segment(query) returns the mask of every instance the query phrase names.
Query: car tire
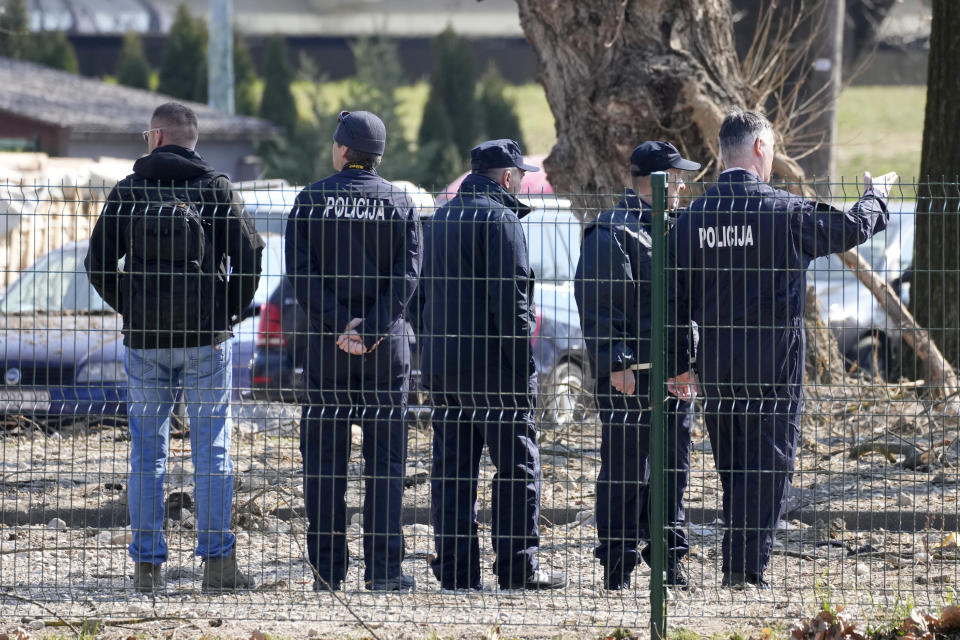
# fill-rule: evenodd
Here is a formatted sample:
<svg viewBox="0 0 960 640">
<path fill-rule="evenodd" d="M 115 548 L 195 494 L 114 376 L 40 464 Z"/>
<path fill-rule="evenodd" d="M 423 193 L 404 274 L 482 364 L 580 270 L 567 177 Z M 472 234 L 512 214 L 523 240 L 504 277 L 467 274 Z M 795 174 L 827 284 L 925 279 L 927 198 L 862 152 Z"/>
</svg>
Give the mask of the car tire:
<svg viewBox="0 0 960 640">
<path fill-rule="evenodd" d="M 587 373 L 581 364 L 572 360 L 565 360 L 560 362 L 548 373 L 540 387 L 538 397 L 538 424 L 541 429 L 565 429 L 575 424 L 591 420 L 595 413 L 595 405 Z"/>
</svg>

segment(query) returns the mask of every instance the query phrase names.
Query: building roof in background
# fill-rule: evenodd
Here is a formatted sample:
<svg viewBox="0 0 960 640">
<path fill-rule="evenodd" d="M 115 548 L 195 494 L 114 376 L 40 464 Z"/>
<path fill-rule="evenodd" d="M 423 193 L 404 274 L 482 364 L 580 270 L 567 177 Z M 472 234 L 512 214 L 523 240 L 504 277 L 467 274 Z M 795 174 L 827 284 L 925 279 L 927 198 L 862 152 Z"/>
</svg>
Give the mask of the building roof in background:
<svg viewBox="0 0 960 640">
<path fill-rule="evenodd" d="M 0 86 L 5 87 L 0 93 L 0 111 L 61 127 L 70 129 L 73 136 L 114 134 L 133 135 L 145 129 L 154 109 L 160 104 L 174 99 L 162 94 L 117 85 L 33 64 L 0 57 Z M 269 122 L 256 118 L 226 114 L 203 104 L 181 101 L 195 111 L 199 120 L 201 138 L 225 139 L 246 138 L 264 138 L 275 129 Z"/>
<path fill-rule="evenodd" d="M 435 35 L 451 24 L 457 32 L 470 36 L 523 37 L 515 0 L 351 0 L 234 0 L 234 17 L 239 29 L 248 35 L 265 35 L 279 33 L 287 35 L 344 36 L 384 33 L 402 37 Z M 86 34 L 114 34 L 129 31 L 163 33 L 168 31 L 181 0 L 27 0 L 32 30 L 58 30 Z M 209 0 L 191 0 L 190 7 L 195 14 L 207 14 Z"/>
</svg>

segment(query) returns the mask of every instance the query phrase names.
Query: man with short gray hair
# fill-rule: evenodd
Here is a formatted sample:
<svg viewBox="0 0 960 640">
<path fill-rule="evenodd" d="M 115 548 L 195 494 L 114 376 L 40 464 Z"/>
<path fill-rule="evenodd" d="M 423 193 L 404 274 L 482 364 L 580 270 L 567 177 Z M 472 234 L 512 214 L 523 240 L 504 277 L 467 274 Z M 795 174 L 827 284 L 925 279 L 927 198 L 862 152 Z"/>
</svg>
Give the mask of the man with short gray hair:
<svg viewBox="0 0 960 640">
<path fill-rule="evenodd" d="M 763 114 L 737 109 L 726 116 L 718 133 L 724 172 L 679 221 L 670 238 L 672 272 L 668 274 L 675 304 L 667 323 L 680 326 L 695 320 L 701 332 L 696 366 L 703 398 L 703 412 L 723 490 L 723 512 L 726 529 L 723 541 L 723 585 L 733 587 L 749 585 L 768 589 L 764 575 L 770 556 L 774 532 L 783 511 L 794 463 L 799 431 L 805 356 L 804 316 L 807 267 L 813 259 L 853 248 L 885 228 L 888 217 L 886 200 L 897 175 L 892 172 L 874 179 L 865 172 L 863 197 L 846 213 L 769 186 L 775 151 L 775 131 Z"/>
<path fill-rule="evenodd" d="M 170 417 L 177 397 L 181 392 L 189 415 L 197 513 L 197 555 L 204 559 L 202 590 L 217 592 L 253 587 L 253 583 L 238 567 L 234 535 L 230 531 L 234 476 L 231 458 L 232 328 L 250 304 L 259 283 L 263 242 L 228 177 L 207 163 L 194 149 L 198 141 L 198 120 L 190 107 L 170 101 L 155 108 L 148 129 L 141 134 L 149 152 L 133 164 L 134 172 L 114 187 L 93 230 L 85 266 L 92 286 L 123 318 L 124 363 L 128 378 L 127 410 L 131 440 L 128 500 L 133 540 L 128 549 L 134 563 L 134 589 L 148 594 L 163 589 L 162 565 L 169 555 L 164 535 L 163 485 L 169 448 Z"/>
</svg>

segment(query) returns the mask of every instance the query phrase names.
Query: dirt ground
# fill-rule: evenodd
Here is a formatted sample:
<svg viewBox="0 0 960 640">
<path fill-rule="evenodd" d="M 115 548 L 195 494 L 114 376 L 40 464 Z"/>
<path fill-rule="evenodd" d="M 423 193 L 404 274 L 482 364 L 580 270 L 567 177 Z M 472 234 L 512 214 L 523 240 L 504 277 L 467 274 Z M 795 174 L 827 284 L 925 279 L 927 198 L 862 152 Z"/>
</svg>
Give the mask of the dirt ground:
<svg viewBox="0 0 960 640">
<path fill-rule="evenodd" d="M 124 527 L 128 438 L 124 427 L 78 425 L 50 434 L 25 426 L 8 430 L 1 439 L 0 633 L 21 626 L 36 634 L 40 624 L 101 620 L 111 623 L 101 638 L 141 632 L 150 635 L 248 637 L 257 628 L 276 637 L 476 637 L 499 623 L 503 635 L 527 637 L 595 637 L 620 625 L 644 632 L 649 622 L 648 570 L 637 570 L 632 589 L 614 594 L 601 589 L 601 570 L 591 555 L 597 536 L 593 518 L 594 484 L 599 462 L 599 429 L 591 420 L 540 434 L 544 477 L 541 564 L 568 572 L 569 586 L 563 591 L 518 594 L 495 589 L 488 524 L 481 523 L 485 592 L 470 595 L 441 593 L 426 564 L 433 549 L 429 512 L 430 425 L 410 428 L 407 489 L 404 496 L 407 554 L 403 569 L 417 579 L 416 592 L 403 595 L 374 595 L 362 589 L 361 519 L 353 514 L 348 531 L 352 566 L 343 593 L 314 594 L 302 547 L 304 527 L 296 406 L 248 403 L 237 408 L 234 462 L 237 473 L 235 515 L 239 558 L 259 586 L 254 592 L 214 597 L 200 592 L 201 565 L 193 553 L 195 520 L 186 502 L 167 522 L 170 559 L 166 565 L 167 592 L 155 599 L 131 592 L 132 565 L 126 552 L 130 532 Z M 825 605 L 843 605 L 850 616 L 867 619 L 909 604 L 932 609 L 952 598 L 960 552 L 948 526 L 957 521 L 958 471 L 943 460 L 906 469 L 908 449 L 868 451 L 851 460 L 851 447 L 896 433 L 919 447 L 928 440 L 951 442 L 956 434 L 941 434 L 945 420 L 905 420 L 917 403 L 912 395 L 882 387 L 856 390 L 854 403 L 847 388 L 822 388 L 808 405 L 788 516 L 777 536 L 769 577 L 772 591 L 738 590 L 720 588 L 719 485 L 702 425 L 695 429 L 687 503 L 692 549 L 686 563 L 692 588 L 669 591 L 669 625 L 705 633 L 755 630 L 770 625 L 783 628 Z M 188 439 L 172 439 L 167 494 L 193 493 Z M 348 505 L 361 505 L 362 458 L 354 445 L 349 471 Z M 884 515 L 883 527 L 851 527 L 850 514 Z M 493 467 L 484 459 L 480 509 L 488 508 Z M 57 625 L 41 633 L 67 634 L 69 629 Z"/>
</svg>

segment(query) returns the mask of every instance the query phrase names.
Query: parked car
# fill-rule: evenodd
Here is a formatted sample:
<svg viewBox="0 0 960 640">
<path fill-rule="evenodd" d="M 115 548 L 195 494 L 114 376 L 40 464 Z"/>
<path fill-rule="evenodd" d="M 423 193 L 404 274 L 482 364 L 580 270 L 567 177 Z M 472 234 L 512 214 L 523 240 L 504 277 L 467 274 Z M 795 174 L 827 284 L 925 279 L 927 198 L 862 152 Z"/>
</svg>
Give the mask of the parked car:
<svg viewBox="0 0 960 640">
<path fill-rule="evenodd" d="M 548 195 L 522 197 L 534 210 L 521 220 L 527 239 L 531 265 L 537 278 L 534 293 L 537 311 L 537 322 L 532 342 L 534 357 L 539 376 L 538 421 L 542 427 L 561 427 L 586 420 L 594 408 L 592 393 L 594 382 L 583 339 L 573 282 L 581 244 L 581 223 L 571 212 L 569 200 Z"/>
<path fill-rule="evenodd" d="M 87 243 L 70 243 L 41 257 L 0 295 L 0 360 L 4 383 L 0 390 L 0 411 L 5 415 L 22 414 L 53 423 L 86 419 L 119 418 L 126 416 L 126 380 L 120 316 L 107 305 L 89 283 L 83 264 Z M 263 274 L 249 315 L 235 327 L 232 341 L 234 396 L 250 387 L 249 362 L 253 353 L 257 322 L 255 315 L 272 290 L 278 286 L 282 275 L 282 248 L 278 236 L 267 234 L 263 265 Z"/>
<path fill-rule="evenodd" d="M 842 262 L 835 254 L 814 261 L 809 267 L 808 276 L 823 307 L 824 319 L 833 330 L 848 368 L 853 366 L 888 380 L 898 380 L 903 374 L 912 377 L 913 373 L 905 357 L 900 328 L 888 315 L 873 295 Z M 879 275 L 892 284 L 905 304 L 909 302 L 910 290 L 909 276 L 914 254 L 914 210 L 911 202 L 890 203 L 891 213 L 886 230 L 875 235 L 858 248 L 859 253 Z"/>
</svg>

